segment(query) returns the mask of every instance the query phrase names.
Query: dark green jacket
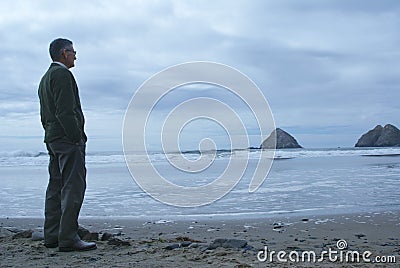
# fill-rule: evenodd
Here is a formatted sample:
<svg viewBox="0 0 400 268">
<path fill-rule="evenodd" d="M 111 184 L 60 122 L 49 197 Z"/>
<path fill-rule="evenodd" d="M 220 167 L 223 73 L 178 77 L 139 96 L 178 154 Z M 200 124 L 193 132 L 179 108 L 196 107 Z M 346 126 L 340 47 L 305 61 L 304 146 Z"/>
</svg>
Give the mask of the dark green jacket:
<svg viewBox="0 0 400 268">
<path fill-rule="evenodd" d="M 42 78 L 39 86 L 38 93 L 40 101 L 40 108 L 41 120 L 45 133 L 44 142 L 49 143 L 61 139 L 76 143 L 80 142 L 82 139 L 85 143 L 87 139 L 84 129 L 84 116 L 81 107 L 77 85 L 73 75 L 68 69 L 56 63 L 52 63 L 47 71 Z"/>
</svg>

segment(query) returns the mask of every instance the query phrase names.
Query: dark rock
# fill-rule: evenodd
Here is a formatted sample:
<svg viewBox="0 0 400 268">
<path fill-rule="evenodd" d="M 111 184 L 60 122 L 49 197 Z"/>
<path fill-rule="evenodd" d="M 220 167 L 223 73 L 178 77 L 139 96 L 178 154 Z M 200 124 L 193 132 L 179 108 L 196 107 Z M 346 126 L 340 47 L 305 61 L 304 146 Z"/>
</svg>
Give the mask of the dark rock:
<svg viewBox="0 0 400 268">
<path fill-rule="evenodd" d="M 103 233 L 101 237 L 101 241 L 107 241 L 109 240 L 114 236 L 110 233 L 104 232 L 106 233 Z"/>
<path fill-rule="evenodd" d="M 124 234 L 120 231 L 116 234 L 114 235 L 116 236 L 122 236 Z"/>
<path fill-rule="evenodd" d="M 33 230 L 23 230 L 25 231 L 21 231 L 17 233 L 12 236 L 13 239 L 27 238 L 31 238 L 32 236 Z"/>
<path fill-rule="evenodd" d="M 193 243 L 189 241 L 185 241 L 181 243 L 180 246 L 183 247 L 187 247 L 191 245 Z"/>
<path fill-rule="evenodd" d="M 202 241 L 194 239 L 189 237 L 183 236 L 179 236 L 177 237 L 173 240 L 180 242 L 188 242 L 186 241 L 190 242 L 203 243 Z"/>
<path fill-rule="evenodd" d="M 90 234 L 90 231 L 87 229 L 81 226 L 79 226 L 78 231 L 78 236 L 82 239 L 84 239 L 85 236 Z"/>
<path fill-rule="evenodd" d="M 303 148 L 298 143 L 295 138 L 286 132 L 279 128 L 278 128 L 272 132 L 268 138 L 263 141 L 261 145 L 261 149 L 272 149 L 277 148 L 275 149 L 296 148 Z"/>
<path fill-rule="evenodd" d="M 273 229 L 280 229 L 284 227 L 286 225 L 284 223 L 278 222 L 274 222 L 273 225 Z"/>
<path fill-rule="evenodd" d="M 356 143 L 355 147 L 396 147 L 400 146 L 400 130 L 391 124 L 388 124 L 383 127 L 379 124 L 373 129 L 362 135 L 360 139 Z"/>
<path fill-rule="evenodd" d="M 85 235 L 82 239 L 86 241 L 98 241 L 99 239 L 99 233 L 95 232 L 90 232 L 90 233 Z"/>
<path fill-rule="evenodd" d="M 360 239 L 366 236 L 365 234 L 355 234 L 356 237 Z"/>
<path fill-rule="evenodd" d="M 215 239 L 208 247 L 208 249 L 215 249 L 219 247 L 228 248 L 243 248 L 247 245 L 247 241 L 246 240 L 236 239 Z"/>
<path fill-rule="evenodd" d="M 380 136 L 382 132 L 383 128 L 381 125 L 377 125 L 375 128 L 362 135 L 360 139 L 357 142 L 355 146 L 356 147 L 373 147 Z"/>
<path fill-rule="evenodd" d="M 390 124 L 387 124 L 383 129 L 381 134 L 377 141 L 376 142 L 375 146 L 379 147 L 383 147 L 400 146 L 400 130 L 394 126 Z"/>
<path fill-rule="evenodd" d="M 181 245 L 178 243 L 173 243 L 175 244 L 171 244 L 165 247 L 166 250 L 171 250 L 175 249 L 180 248 Z"/>
<path fill-rule="evenodd" d="M 129 246 L 131 245 L 129 241 L 124 241 L 120 239 L 116 238 L 113 238 L 109 240 L 107 244 L 109 245 L 122 246 Z"/>
<path fill-rule="evenodd" d="M 100 235 L 96 232 L 91 232 L 87 229 L 81 226 L 79 226 L 78 231 L 78 235 L 82 240 L 91 241 L 97 241 L 99 236 Z"/>
<path fill-rule="evenodd" d="M 208 250 L 209 246 L 205 245 L 203 246 L 201 246 L 200 249 L 201 252 L 206 252 Z"/>
</svg>

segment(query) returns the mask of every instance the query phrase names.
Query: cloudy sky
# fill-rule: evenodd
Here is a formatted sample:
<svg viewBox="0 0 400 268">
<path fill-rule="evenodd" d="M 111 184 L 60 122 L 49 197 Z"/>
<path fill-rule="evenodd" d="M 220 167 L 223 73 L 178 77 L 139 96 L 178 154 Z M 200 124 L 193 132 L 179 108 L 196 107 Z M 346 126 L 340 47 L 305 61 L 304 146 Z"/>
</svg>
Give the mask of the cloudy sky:
<svg viewBox="0 0 400 268">
<path fill-rule="evenodd" d="M 76 67 L 72 69 L 79 86 L 83 108 L 87 121 L 86 129 L 89 137 L 88 150 L 120 150 L 122 146 L 122 129 L 124 114 L 134 93 L 149 77 L 170 66 L 191 61 L 212 61 L 232 66 L 252 79 L 262 91 L 271 108 L 276 125 L 290 133 L 305 147 L 319 147 L 354 146 L 359 136 L 376 125 L 391 123 L 400 128 L 400 2 L 395 0 L 367 1 L 342 0 L 218 1 L 151 1 L 21 1 L 15 0 L 0 2 L 0 120 L 0 151 L 19 150 L 45 150 L 42 141 L 43 131 L 40 124 L 37 88 L 41 77 L 49 66 L 48 45 L 54 38 L 63 37 L 73 40 L 77 56 Z M 158 108 L 161 113 L 172 109 L 190 96 L 216 98 L 240 107 L 228 92 L 218 89 L 174 91 L 175 97 L 165 98 Z M 185 148 L 196 148 L 200 139 L 213 135 L 220 136 L 224 129 L 212 122 L 194 122 L 185 129 L 187 137 L 194 137 L 185 141 Z M 221 138 L 218 147 L 224 147 L 225 138 Z M 253 139 L 251 146 L 258 146 L 258 139 Z M 250 118 L 242 108 L 243 118 Z"/>
</svg>

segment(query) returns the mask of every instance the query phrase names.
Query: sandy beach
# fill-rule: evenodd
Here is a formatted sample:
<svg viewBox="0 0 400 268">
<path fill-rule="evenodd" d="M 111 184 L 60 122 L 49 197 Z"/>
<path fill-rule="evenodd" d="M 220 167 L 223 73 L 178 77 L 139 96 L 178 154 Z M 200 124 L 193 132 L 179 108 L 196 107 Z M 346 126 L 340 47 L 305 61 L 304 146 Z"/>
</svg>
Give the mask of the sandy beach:
<svg viewBox="0 0 400 268">
<path fill-rule="evenodd" d="M 45 248 L 42 240 L 34 241 L 42 230 L 43 219 L 13 218 L 0 219 L 1 230 L 0 237 L 0 267 L 7 267 L 312 267 L 397 267 L 400 260 L 400 211 L 356 214 L 352 214 L 256 219 L 224 220 L 206 219 L 195 221 L 172 221 L 167 220 L 153 221 L 143 221 L 124 218 L 118 219 L 81 219 L 79 224 L 91 232 L 92 240 L 97 240 L 98 249 L 93 251 L 65 253 L 54 249 Z M 111 237 L 105 238 L 104 233 L 111 234 Z"/>
</svg>

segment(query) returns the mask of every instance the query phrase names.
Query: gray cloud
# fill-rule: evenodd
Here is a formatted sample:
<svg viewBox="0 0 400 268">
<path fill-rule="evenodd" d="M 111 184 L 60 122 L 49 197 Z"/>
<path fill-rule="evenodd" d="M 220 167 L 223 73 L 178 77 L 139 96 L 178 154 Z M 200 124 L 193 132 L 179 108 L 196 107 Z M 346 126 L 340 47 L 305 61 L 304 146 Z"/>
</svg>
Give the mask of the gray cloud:
<svg viewBox="0 0 400 268">
<path fill-rule="evenodd" d="M 288 130 L 302 139 L 302 145 L 310 147 L 323 146 L 352 146 L 358 135 L 377 124 L 392 123 L 399 126 L 400 71 L 399 33 L 400 5 L 398 1 L 204 1 L 72 1 L 61 3 L 50 1 L 3 1 L 0 5 L 0 59 L 2 63 L 0 67 L 0 116 L 3 122 L 2 135 L 23 135 L 25 129 L 30 129 L 39 137 L 42 133 L 38 117 L 37 84 L 49 64 L 48 43 L 56 37 L 66 37 L 73 40 L 78 58 L 74 72 L 80 88 L 82 101 L 88 117 L 88 131 L 90 136 L 119 138 L 124 111 L 136 89 L 152 75 L 171 65 L 194 60 L 216 61 L 233 66 L 248 75 L 262 90 L 270 103 L 277 125 Z M 104 120 L 112 121 L 114 130 L 110 131 Z M 18 147 L 18 142 L 11 144 L 7 137 L 7 145 Z M 170 103 L 166 102 L 162 108 L 167 110 Z"/>
</svg>

